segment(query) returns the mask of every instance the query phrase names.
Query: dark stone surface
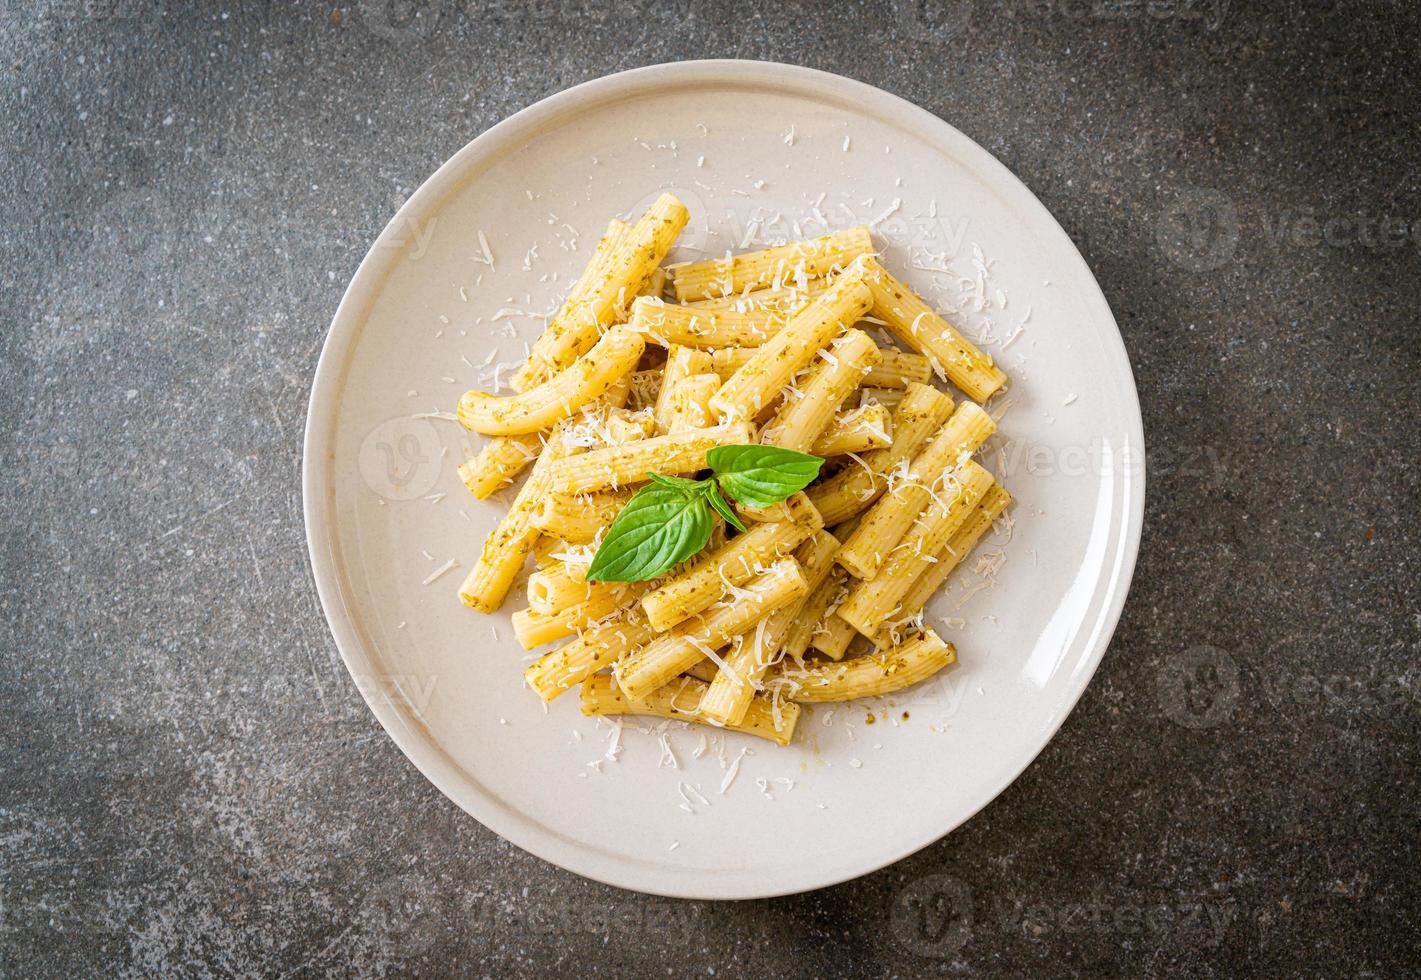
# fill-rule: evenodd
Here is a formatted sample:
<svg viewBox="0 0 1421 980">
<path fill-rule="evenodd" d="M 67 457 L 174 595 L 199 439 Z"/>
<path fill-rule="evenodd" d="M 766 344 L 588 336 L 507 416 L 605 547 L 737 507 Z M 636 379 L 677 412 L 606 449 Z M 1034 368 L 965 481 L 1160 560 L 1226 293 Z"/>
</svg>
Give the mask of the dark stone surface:
<svg viewBox="0 0 1421 980">
<path fill-rule="evenodd" d="M 1418 728 L 1421 240 L 1417 89 L 1421 52 L 1415 3 L 1295 3 L 1263 11 L 1225 0 L 974 0 L 841 5 L 626 3 L 579 15 L 557 3 L 174 4 L 153 9 L 131 0 L 2 0 L 0 10 L 3 241 L 0 388 L 4 469 L 0 783 L 0 967 L 6 975 L 428 973 L 1142 975 L 1405 974 L 1418 962 Z M 1118 317 L 1137 373 L 1152 464 L 1147 526 L 1131 598 L 1103 668 L 1059 735 L 1012 788 L 955 834 L 898 865 L 838 888 L 765 903 L 705 904 L 645 898 L 578 879 L 506 845 L 435 792 L 379 729 L 340 663 L 314 598 L 303 542 L 297 473 L 307 388 L 330 314 L 368 244 L 408 193 L 463 143 L 511 112 L 571 84 L 634 65 L 710 55 L 782 60 L 843 72 L 916 101 L 966 131 L 1020 175 L 1080 242 Z"/>
</svg>

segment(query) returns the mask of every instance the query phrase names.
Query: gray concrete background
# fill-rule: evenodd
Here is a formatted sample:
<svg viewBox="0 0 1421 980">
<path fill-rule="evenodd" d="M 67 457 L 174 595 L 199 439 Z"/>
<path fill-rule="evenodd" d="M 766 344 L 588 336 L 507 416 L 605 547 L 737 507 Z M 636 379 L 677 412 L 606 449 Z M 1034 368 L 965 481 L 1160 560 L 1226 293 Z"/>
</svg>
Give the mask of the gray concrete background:
<svg viewBox="0 0 1421 980">
<path fill-rule="evenodd" d="M 849 5 L 626 2 L 591 13 L 553 2 L 176 3 L 154 8 L 128 0 L 0 0 L 3 330 L 0 341 L 4 538 L 0 665 L 0 967 L 6 975 L 537 973 L 761 975 L 1397 975 L 1418 970 L 1418 726 L 1421 242 L 1417 9 L 1411 2 L 1247 5 L 1225 0 L 953 0 Z M 896 866 L 836 888 L 776 901 L 713 905 L 644 898 L 579 879 L 506 845 L 435 792 L 377 727 L 339 661 L 314 598 L 303 541 L 298 478 L 305 397 L 327 323 L 366 246 L 411 190 L 464 143 L 511 112 L 576 82 L 646 63 L 716 55 L 781 60 L 843 72 L 918 102 L 975 138 L 1023 178 L 1080 243 L 1119 319 L 1138 380 L 1151 456 L 1147 525 L 1131 599 L 1103 667 L 1061 733 L 1011 788 L 957 833 Z"/>
</svg>

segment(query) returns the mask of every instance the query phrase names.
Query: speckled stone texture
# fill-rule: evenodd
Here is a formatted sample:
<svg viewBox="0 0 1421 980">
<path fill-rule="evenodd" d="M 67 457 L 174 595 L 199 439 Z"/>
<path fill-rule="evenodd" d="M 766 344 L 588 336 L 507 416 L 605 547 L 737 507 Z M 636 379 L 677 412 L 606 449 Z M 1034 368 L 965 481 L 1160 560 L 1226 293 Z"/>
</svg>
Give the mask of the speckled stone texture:
<svg viewBox="0 0 1421 980">
<path fill-rule="evenodd" d="M 0 971 L 9 976 L 299 974 L 915 975 L 1400 975 L 1417 969 L 1421 468 L 1421 196 L 1417 164 L 1421 30 L 1414 2 L 1255 4 L 1224 0 L 906 0 L 886 5 L 623 3 L 588 14 L 554 2 L 175 3 L 152 8 L 130 0 L 1 0 L 0 414 L 4 457 L 0 686 Z M 340 662 L 317 605 L 304 549 L 298 475 L 307 390 L 329 318 L 368 244 L 413 188 L 465 142 L 513 111 L 576 82 L 654 61 L 720 56 L 783 60 L 846 73 L 923 105 L 979 141 L 1026 181 L 1079 242 L 1118 317 L 1137 375 L 1151 457 L 1147 525 L 1131 597 L 1102 669 L 1058 736 L 1012 787 L 951 837 L 884 871 L 816 894 L 745 904 L 686 903 L 628 894 L 571 876 L 505 844 L 438 794 L 379 729 Z"/>
</svg>

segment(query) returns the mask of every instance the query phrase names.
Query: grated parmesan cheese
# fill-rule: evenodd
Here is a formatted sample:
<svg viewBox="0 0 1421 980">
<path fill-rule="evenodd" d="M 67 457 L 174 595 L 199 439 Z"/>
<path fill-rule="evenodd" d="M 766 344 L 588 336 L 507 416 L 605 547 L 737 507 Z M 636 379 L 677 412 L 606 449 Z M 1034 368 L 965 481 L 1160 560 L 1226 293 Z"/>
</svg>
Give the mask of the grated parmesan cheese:
<svg viewBox="0 0 1421 980">
<path fill-rule="evenodd" d="M 457 566 L 457 560 L 450 559 L 423 580 L 422 585 L 427 586 L 431 584 L 443 575 L 453 568 Z"/>
</svg>

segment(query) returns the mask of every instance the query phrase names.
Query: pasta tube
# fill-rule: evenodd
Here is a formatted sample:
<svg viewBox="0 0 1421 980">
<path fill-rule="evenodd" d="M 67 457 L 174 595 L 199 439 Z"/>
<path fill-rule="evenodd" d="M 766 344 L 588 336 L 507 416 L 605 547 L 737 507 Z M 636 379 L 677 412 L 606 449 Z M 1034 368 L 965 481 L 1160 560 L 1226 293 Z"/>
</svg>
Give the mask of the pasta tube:
<svg viewBox="0 0 1421 980">
<path fill-rule="evenodd" d="M 605 271 L 612 256 L 630 230 L 630 226 L 615 217 L 609 223 L 606 231 L 598 243 L 591 259 L 568 294 L 557 316 L 531 346 L 528 360 L 509 380 L 510 387 L 517 392 L 525 391 L 551 376 L 547 365 L 556 336 L 571 327 L 577 311 L 586 299 L 593 286 Z"/>
<path fill-rule="evenodd" d="M 802 286 L 798 283 L 776 287 L 754 290 L 742 291 L 734 295 L 691 301 L 682 305 L 708 310 L 729 310 L 741 312 L 758 312 L 771 314 L 783 320 L 787 319 L 829 286 L 828 280 L 820 278 L 804 282 Z"/>
<path fill-rule="evenodd" d="M 952 414 L 953 402 L 950 397 L 926 385 L 913 383 L 909 387 L 906 395 L 894 414 L 892 446 L 867 453 L 862 459 L 862 464 L 847 468 L 807 491 L 811 500 L 825 517 L 826 525 L 836 525 L 867 509 L 887 487 L 886 475 L 898 467 L 903 460 L 911 459 L 928 439 L 939 430 Z"/>
<path fill-rule="evenodd" d="M 689 475 L 706 468 L 706 451 L 719 445 L 747 444 L 753 441 L 753 429 L 747 422 L 735 422 L 707 429 L 691 430 L 601 449 L 563 460 L 549 468 L 547 491 L 566 494 L 580 494 L 617 488 L 644 481 L 649 470 L 666 475 Z"/>
<path fill-rule="evenodd" d="M 976 508 L 936 555 L 937 560 L 928 570 L 918 577 L 901 601 L 898 618 L 883 624 L 872 639 L 877 647 L 889 646 L 898 628 L 917 617 L 928 601 L 943 584 L 951 573 L 969 554 L 983 535 L 1010 502 L 1010 495 L 997 483 L 987 490 Z"/>
<path fill-rule="evenodd" d="M 527 595 L 530 609 L 540 613 L 549 614 L 588 600 L 600 592 L 613 590 L 615 583 L 588 583 L 579 575 L 574 575 L 563 563 L 557 563 L 545 568 L 537 570 L 530 575 L 527 582 Z"/>
<path fill-rule="evenodd" d="M 810 638 L 810 646 L 830 659 L 836 661 L 842 659 L 851 643 L 858 634 L 854 627 L 834 614 L 827 614 L 823 622 L 817 625 Z M 842 581 L 850 581 L 845 572 Z"/>
<path fill-rule="evenodd" d="M 668 354 L 653 412 L 658 431 L 663 434 L 669 431 L 669 417 L 671 409 L 672 396 L 686 378 L 711 371 L 711 357 L 705 352 L 691 347 L 673 346 L 668 349 Z"/>
<path fill-rule="evenodd" d="M 613 383 L 599 400 L 600 403 L 604 403 L 611 409 L 624 409 L 630 399 L 632 392 L 631 374 L 620 378 Z"/>
<path fill-rule="evenodd" d="M 562 437 L 563 426 L 559 424 L 533 466 L 529 476 L 517 494 L 507 514 L 485 541 L 479 557 L 459 589 L 459 598 L 468 606 L 479 612 L 491 613 L 499 608 L 537 540 L 540 533 L 530 520 L 538 501 L 547 491 L 547 474 L 563 456 L 576 451 L 578 447 L 569 447 Z"/>
<path fill-rule="evenodd" d="M 723 258 L 693 262 L 671 268 L 672 286 L 679 301 L 726 297 L 743 290 L 753 290 L 822 277 L 846 266 L 857 257 L 873 251 L 869 228 L 858 226 L 813 239 Z"/>
<path fill-rule="evenodd" d="M 808 452 L 832 422 L 837 408 L 850 393 L 860 387 L 868 370 L 881 359 L 878 348 L 866 333 L 852 328 L 819 353 L 823 361 L 815 366 L 799 391 L 799 397 L 787 401 L 775 417 L 762 430 L 761 443 L 800 452 Z"/>
<path fill-rule="evenodd" d="M 550 613 L 535 612 L 531 609 L 520 610 L 513 613 L 511 619 L 515 635 L 525 650 L 530 649 L 572 634 L 581 628 L 614 612 L 622 602 L 621 590 L 611 589 L 604 590 L 598 589 L 589 599 Z"/>
<path fill-rule="evenodd" d="M 656 434 L 655 420 L 651 413 L 616 410 L 606 419 L 606 431 L 598 441 L 604 445 L 619 445 L 648 438 Z"/>
<path fill-rule="evenodd" d="M 742 721 L 766 672 L 777 660 L 787 635 L 802 613 L 808 594 L 803 598 L 787 604 L 768 616 L 757 629 L 740 635 L 726 658 L 726 669 L 719 671 L 700 703 L 701 714 L 709 721 L 728 726 Z M 796 549 L 795 558 L 800 565 L 809 590 L 817 590 L 834 566 L 833 557 L 840 544 L 833 535 L 821 530 L 816 532 Z"/>
<path fill-rule="evenodd" d="M 762 346 L 726 380 L 710 404 L 721 418 L 754 418 L 786 387 L 794 374 L 811 362 L 822 348 L 847 325 L 858 319 L 871 301 L 871 295 L 861 280 L 843 275 L 832 287 L 797 314 L 784 329 Z"/>
<path fill-rule="evenodd" d="M 538 570 L 542 570 L 561 567 L 578 574 L 579 582 L 585 577 L 585 569 L 591 562 L 593 551 L 589 546 L 581 545 L 558 538 L 540 534 L 532 549 L 533 560 Z"/>
<path fill-rule="evenodd" d="M 738 503 L 734 505 L 737 514 L 748 522 L 764 523 L 769 522 L 791 522 L 807 525 L 816 530 L 823 527 L 822 518 L 810 502 L 807 494 L 800 490 L 783 501 L 764 507 L 751 507 Z"/>
<path fill-rule="evenodd" d="M 870 404 L 861 408 L 837 414 L 830 425 L 816 440 L 808 452 L 822 458 L 886 448 L 893 443 L 892 416 L 888 409 L 879 404 Z"/>
<path fill-rule="evenodd" d="M 528 465 L 535 459 L 542 447 L 542 440 L 537 433 L 495 438 L 489 441 L 477 455 L 460 465 L 458 471 L 461 480 L 476 499 L 484 499 L 506 486 Z"/>
<path fill-rule="evenodd" d="M 666 303 L 649 297 L 641 297 L 633 304 L 629 325 L 663 346 L 678 345 L 708 350 L 724 347 L 758 347 L 784 327 L 785 321 L 766 314 L 724 310 L 714 311 Z"/>
<path fill-rule="evenodd" d="M 970 397 L 979 402 L 985 401 L 1005 384 L 1006 376 L 994 363 L 991 357 L 978 349 L 907 286 L 895 278 L 873 257 L 865 256 L 856 264 L 873 294 L 873 312 L 899 341 L 929 357 L 946 378 Z"/>
<path fill-rule="evenodd" d="M 944 641 L 930 628 L 921 634 L 898 646 L 839 663 L 785 669 L 782 675 L 794 685 L 790 700 L 800 703 L 836 702 L 895 693 L 926 679 L 957 660 L 955 646 Z"/>
<path fill-rule="evenodd" d="M 711 351 L 712 363 L 712 369 L 721 377 L 722 381 L 726 380 L 756 353 L 756 347 L 729 346 Z"/>
<path fill-rule="evenodd" d="M 663 297 L 667 280 L 667 274 L 664 268 L 658 267 L 649 276 L 639 295 L 658 298 Z"/>
<path fill-rule="evenodd" d="M 596 675 L 584 681 L 580 695 L 582 712 L 587 715 L 646 715 L 693 723 L 710 724 L 699 712 L 698 706 L 708 685 L 703 681 L 690 676 L 674 679 L 639 701 L 627 699 L 611 675 Z M 763 738 L 784 746 L 791 740 L 800 712 L 799 706 L 791 701 L 774 705 L 769 698 L 758 697 L 753 699 L 739 724 L 722 726 L 726 729 Z"/>
<path fill-rule="evenodd" d="M 906 389 L 898 389 L 871 387 L 866 386 L 857 393 L 858 398 L 850 397 L 845 404 L 846 408 L 862 407 L 866 405 L 879 405 L 891 412 L 895 411 L 902 402 L 906 396 Z"/>
<path fill-rule="evenodd" d="M 831 561 L 831 567 L 818 585 L 809 594 L 794 621 L 786 632 L 782 646 L 783 657 L 802 660 L 810 645 L 811 640 L 816 630 L 824 625 L 831 608 L 844 590 L 847 573 Z M 844 622 L 833 617 L 834 622 Z"/>
<path fill-rule="evenodd" d="M 995 429 L 995 423 L 981 407 L 971 402 L 962 402 L 942 430 L 914 459 L 901 483 L 874 505 L 836 559 L 852 574 L 862 579 L 873 578 L 889 553 L 897 546 L 912 523 L 924 511 L 964 456 L 970 456 Z"/>
<path fill-rule="evenodd" d="M 666 631 L 685 620 L 702 612 L 730 591 L 743 585 L 770 563 L 787 555 L 815 531 L 809 524 L 784 522 L 756 524 L 686 570 L 643 596 L 641 605 L 651 625 L 659 631 Z"/>
<path fill-rule="evenodd" d="M 572 365 L 597 341 L 599 334 L 613 324 L 637 295 L 662 261 L 689 218 L 686 208 L 673 194 L 662 194 L 627 232 L 582 298 L 567 304 L 546 331 L 550 336 L 538 361 L 528 378 L 529 383 L 540 383 Z"/>
<path fill-rule="evenodd" d="M 638 612 L 628 611 L 595 626 L 569 642 L 538 659 L 524 671 L 525 682 L 547 703 L 604 668 L 608 667 L 637 647 L 651 640 L 655 632 Z"/>
<path fill-rule="evenodd" d="M 867 636 L 875 635 L 883 622 L 896 614 L 904 597 L 916 579 L 927 572 L 939 550 L 963 524 L 992 482 L 991 475 L 976 463 L 968 460 L 955 477 L 956 493 L 945 487 L 940 501 L 935 501 L 915 523 L 901 544 L 890 553 L 876 575 L 855 585 L 845 603 L 837 609 L 836 615 Z M 853 543 L 852 537 L 837 556 L 841 566 L 843 551 Z"/>
<path fill-rule="evenodd" d="M 709 661 L 703 660 L 694 665 L 686 670 L 683 676 L 693 677 L 708 684 L 712 683 L 718 672 L 718 667 Z"/>
<path fill-rule="evenodd" d="M 585 544 L 594 541 L 600 532 L 609 526 L 632 496 L 630 490 L 579 495 L 552 493 L 545 495 L 538 503 L 539 508 L 532 518 L 532 524 L 545 534 L 575 544 Z"/>
<path fill-rule="evenodd" d="M 869 388 L 900 389 L 905 388 L 912 382 L 927 383 L 932 373 L 929 360 L 922 355 L 903 352 L 891 347 L 879 347 L 880 361 L 872 366 L 863 379 L 862 385 Z M 712 351 L 712 369 L 724 379 L 728 378 L 755 354 L 757 348 L 743 345 L 723 347 Z"/>
<path fill-rule="evenodd" d="M 648 643 L 617 662 L 613 670 L 624 693 L 634 700 L 643 698 L 712 652 L 726 645 L 734 636 L 753 629 L 756 623 L 777 609 L 807 594 L 808 585 L 796 562 L 785 560 L 776 563 L 748 583 L 746 588 L 735 593 L 733 600 L 714 608 Z"/>
<path fill-rule="evenodd" d="M 911 383 L 927 384 L 932 377 L 932 366 L 929 358 L 921 354 L 902 351 L 893 347 L 881 347 L 881 361 L 865 376 L 864 387 L 895 389 L 904 389 Z"/>
<path fill-rule="evenodd" d="M 516 435 L 536 432 L 572 415 L 580 408 L 602 395 L 616 382 L 634 370 L 645 345 L 640 335 L 624 327 L 615 327 L 608 331 L 576 364 L 538 387 L 513 396 L 501 397 L 474 390 L 465 393 L 458 407 L 459 420 L 468 428 L 489 435 Z"/>
<path fill-rule="evenodd" d="M 466 486 L 477 499 L 483 499 L 510 483 L 537 456 L 544 445 L 541 432 L 522 435 L 493 437 L 478 455 L 462 464 L 458 471 Z M 599 426 L 598 441 L 614 444 L 654 435 L 654 421 L 639 413 L 629 413 L 620 407 L 625 404 L 630 393 L 630 384 L 624 377 L 610 387 L 601 397 L 583 409 L 583 414 L 592 416 L 587 421 L 588 427 Z"/>
<path fill-rule="evenodd" d="M 692 429 L 708 428 L 715 424 L 714 414 L 709 407 L 709 402 L 721 384 L 719 376 L 713 373 L 691 375 L 672 394 L 667 426 L 669 434 Z"/>
</svg>

